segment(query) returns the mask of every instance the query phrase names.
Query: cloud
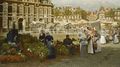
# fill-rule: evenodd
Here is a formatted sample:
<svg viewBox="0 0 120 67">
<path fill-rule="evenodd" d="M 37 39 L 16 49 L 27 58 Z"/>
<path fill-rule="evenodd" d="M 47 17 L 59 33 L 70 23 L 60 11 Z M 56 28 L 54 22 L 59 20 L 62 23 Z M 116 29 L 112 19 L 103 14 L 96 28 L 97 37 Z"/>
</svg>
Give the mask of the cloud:
<svg viewBox="0 0 120 67">
<path fill-rule="evenodd" d="M 120 7 L 120 3 L 119 5 L 120 1 L 120 0 L 52 0 L 53 3 L 57 6 L 61 6 L 70 5 L 74 7 L 79 6 L 82 8 L 86 9 L 87 10 L 95 10 L 102 6 L 107 7 Z"/>
</svg>

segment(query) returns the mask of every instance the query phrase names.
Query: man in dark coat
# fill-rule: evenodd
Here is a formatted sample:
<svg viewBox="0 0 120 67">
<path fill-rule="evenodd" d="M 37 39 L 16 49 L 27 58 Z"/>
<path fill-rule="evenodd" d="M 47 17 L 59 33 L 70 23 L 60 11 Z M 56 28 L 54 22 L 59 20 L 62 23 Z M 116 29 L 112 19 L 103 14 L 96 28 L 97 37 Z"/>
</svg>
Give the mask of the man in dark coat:
<svg viewBox="0 0 120 67">
<path fill-rule="evenodd" d="M 71 37 L 70 39 L 69 35 L 66 35 L 66 38 L 63 40 L 63 44 L 68 48 L 70 55 L 71 55 L 75 54 L 73 52 L 73 46 L 72 48 L 73 43 Z"/>
<path fill-rule="evenodd" d="M 39 40 L 43 43 L 45 44 L 45 34 L 43 30 L 42 30 L 39 36 Z"/>
<path fill-rule="evenodd" d="M 12 46 L 18 46 L 16 45 L 18 41 L 17 42 L 18 34 L 18 30 L 16 29 L 12 29 L 8 32 L 7 37 L 7 39 L 8 43 Z"/>
</svg>

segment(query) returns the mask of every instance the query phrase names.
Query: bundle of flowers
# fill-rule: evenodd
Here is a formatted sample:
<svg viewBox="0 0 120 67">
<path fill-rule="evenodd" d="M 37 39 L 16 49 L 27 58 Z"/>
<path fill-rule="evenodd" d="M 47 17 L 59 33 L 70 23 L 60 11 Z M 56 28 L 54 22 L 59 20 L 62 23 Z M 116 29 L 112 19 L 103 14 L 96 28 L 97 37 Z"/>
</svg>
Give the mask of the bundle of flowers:
<svg viewBox="0 0 120 67">
<path fill-rule="evenodd" d="M 48 55 L 48 50 L 47 47 L 43 44 L 39 42 L 36 42 L 36 43 L 26 43 L 26 44 L 24 44 L 24 45 L 28 52 L 27 53 L 30 53 L 27 56 L 32 55 L 29 57 L 36 58 L 41 60 L 45 60 Z M 30 54 L 31 53 L 31 54 Z"/>
</svg>

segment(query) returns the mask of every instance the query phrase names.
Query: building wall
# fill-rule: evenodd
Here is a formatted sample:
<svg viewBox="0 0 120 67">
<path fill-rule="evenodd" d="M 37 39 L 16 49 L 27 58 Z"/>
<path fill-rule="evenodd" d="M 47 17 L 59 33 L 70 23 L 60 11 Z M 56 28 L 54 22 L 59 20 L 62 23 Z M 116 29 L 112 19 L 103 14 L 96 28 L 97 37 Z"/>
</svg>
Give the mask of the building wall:
<svg viewBox="0 0 120 67">
<path fill-rule="evenodd" d="M 18 21 L 21 17 L 22 18 L 25 20 L 25 26 L 28 27 L 29 27 L 29 25 L 32 21 L 36 21 L 40 19 L 40 18 L 44 20 L 44 22 L 53 22 L 52 19 L 52 10 L 53 6 L 51 2 L 48 0 L 48 2 L 45 0 L 5 0 L 1 2 L 0 1 L 0 6 L 1 4 L 0 8 L 3 8 L 3 10 L 0 10 L 0 19 L 1 23 L 0 24 L 0 28 L 4 28 L 7 29 L 12 27 L 13 22 L 17 23 L 16 24 L 17 27 L 18 25 Z"/>
<path fill-rule="evenodd" d="M 73 13 L 77 10 L 77 8 L 72 8 L 74 7 L 65 6 L 67 7 L 57 7 L 53 9 L 55 10 L 56 9 L 60 11 L 62 13 L 58 16 L 55 16 L 54 19 L 57 20 L 81 20 L 82 19 L 81 14 L 77 14 L 77 15 Z M 64 12 L 66 9 L 71 11 L 72 13 L 71 15 L 67 16 L 64 15 Z"/>
<path fill-rule="evenodd" d="M 114 10 L 115 12 L 115 14 L 114 19 L 120 21 L 120 9 Z"/>
</svg>

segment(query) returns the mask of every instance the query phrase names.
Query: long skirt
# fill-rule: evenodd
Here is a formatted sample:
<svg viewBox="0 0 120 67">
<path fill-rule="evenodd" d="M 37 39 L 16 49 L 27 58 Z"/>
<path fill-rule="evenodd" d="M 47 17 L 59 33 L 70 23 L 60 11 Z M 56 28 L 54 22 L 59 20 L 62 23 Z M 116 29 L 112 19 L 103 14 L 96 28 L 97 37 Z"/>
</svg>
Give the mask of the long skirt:
<svg viewBox="0 0 120 67">
<path fill-rule="evenodd" d="M 113 41 L 114 45 L 115 44 L 119 43 L 119 39 L 118 39 L 117 35 L 115 35 Z"/>
<path fill-rule="evenodd" d="M 86 57 L 87 55 L 87 45 L 84 45 L 80 44 L 80 56 L 82 57 Z"/>
<path fill-rule="evenodd" d="M 106 39 L 105 36 L 101 36 L 100 41 L 101 44 L 105 44 L 106 43 Z"/>
<path fill-rule="evenodd" d="M 101 52 L 101 47 L 100 40 L 98 40 L 97 43 L 97 50 L 96 48 L 95 52 Z"/>
<path fill-rule="evenodd" d="M 94 54 L 93 43 L 93 41 L 91 39 L 88 46 L 88 53 L 93 54 Z"/>
</svg>

